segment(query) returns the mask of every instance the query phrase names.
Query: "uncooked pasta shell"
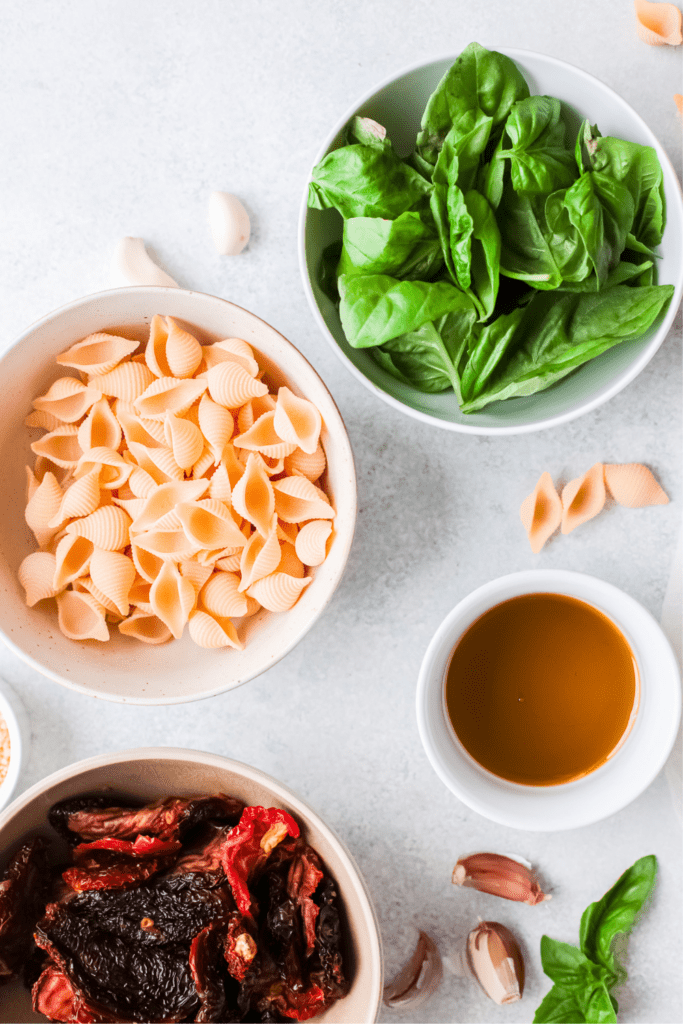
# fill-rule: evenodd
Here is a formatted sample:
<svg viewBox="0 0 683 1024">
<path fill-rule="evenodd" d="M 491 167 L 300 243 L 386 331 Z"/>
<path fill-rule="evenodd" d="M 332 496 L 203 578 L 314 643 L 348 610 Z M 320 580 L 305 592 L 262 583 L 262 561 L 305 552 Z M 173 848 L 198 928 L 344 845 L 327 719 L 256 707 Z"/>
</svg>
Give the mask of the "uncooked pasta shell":
<svg viewBox="0 0 683 1024">
<path fill-rule="evenodd" d="M 156 314 L 152 319 L 150 326 L 150 335 L 145 350 L 145 361 L 151 372 L 157 377 L 169 377 L 173 376 L 167 361 L 165 351 L 168 334 L 168 328 L 166 317 Z"/>
<path fill-rule="evenodd" d="M 138 348 L 139 342 L 106 333 L 95 333 L 72 346 L 55 358 L 58 364 L 75 368 L 90 375 L 102 375 L 108 373 L 119 363 Z"/>
<path fill-rule="evenodd" d="M 641 464 L 609 464 L 604 466 L 605 480 L 607 487 L 616 501 L 623 506 L 634 508 L 668 503 L 669 499 L 649 469 Z"/>
<path fill-rule="evenodd" d="M 86 418 L 79 428 L 77 436 L 81 449 L 85 452 L 92 448 L 103 447 L 111 449 L 118 449 L 122 438 L 121 426 L 105 397 L 94 403 Z"/>
<path fill-rule="evenodd" d="M 233 486 L 231 499 L 233 507 L 241 516 L 255 526 L 263 536 L 267 536 L 271 528 L 272 517 L 275 510 L 275 496 L 273 486 L 264 468 L 262 460 L 259 455 L 250 453 L 244 474 Z"/>
<path fill-rule="evenodd" d="M 58 513 L 61 505 L 63 492 L 53 473 L 47 471 L 41 482 L 34 491 L 25 509 L 25 521 L 32 531 L 40 548 L 44 547 L 57 532 L 61 524 L 54 526 L 49 525 Z"/>
<path fill-rule="evenodd" d="M 57 529 L 69 519 L 86 516 L 95 511 L 101 505 L 101 497 L 99 481 L 100 467 L 96 466 L 93 470 L 80 479 L 76 479 L 65 491 L 58 513 L 49 524 Z"/>
<path fill-rule="evenodd" d="M 313 519 L 330 519 L 335 516 L 335 512 L 326 500 L 321 497 L 322 492 L 304 476 L 292 476 L 275 481 L 273 485 L 275 496 L 275 507 L 279 518 L 288 523 L 297 523 Z"/>
<path fill-rule="evenodd" d="M 109 505 L 99 508 L 88 516 L 71 522 L 66 528 L 67 533 L 85 537 L 93 542 L 95 547 L 105 550 L 120 550 L 129 544 L 129 529 L 132 521 L 126 512 L 118 506 Z"/>
<path fill-rule="evenodd" d="M 232 489 L 230 483 L 227 471 L 224 465 L 220 464 L 210 478 L 209 496 L 213 498 L 225 502 L 231 502 Z"/>
<path fill-rule="evenodd" d="M 324 452 L 319 443 L 314 453 L 309 454 L 298 448 L 284 460 L 284 468 L 287 475 L 302 475 L 314 482 L 318 480 L 326 468 L 326 460 Z"/>
<path fill-rule="evenodd" d="M 208 394 L 203 394 L 198 407 L 198 413 L 199 425 L 214 457 L 215 464 L 219 464 L 224 448 L 234 432 L 234 419 L 229 410 L 213 401 Z"/>
<path fill-rule="evenodd" d="M 73 423 L 81 418 L 94 403 L 102 397 L 101 392 L 87 386 L 75 378 L 71 377 L 63 377 L 54 382 L 46 394 L 35 399 L 33 403 L 35 409 L 50 413 L 63 423 Z"/>
<path fill-rule="evenodd" d="M 215 563 L 215 567 L 218 569 L 229 572 L 235 572 L 239 570 L 241 562 L 241 554 L 238 553 L 218 558 Z"/>
<path fill-rule="evenodd" d="M 297 535 L 295 543 L 295 550 L 298 557 L 304 565 L 313 566 L 321 565 L 326 556 L 326 544 L 332 530 L 332 523 L 328 520 L 312 520 L 303 525 Z"/>
<path fill-rule="evenodd" d="M 168 627 L 176 639 L 180 638 L 189 615 L 195 604 L 196 598 L 194 587 L 191 582 L 181 576 L 176 566 L 171 561 L 165 561 L 159 573 L 150 590 L 150 603 L 154 612 Z"/>
<path fill-rule="evenodd" d="M 101 641 L 108 641 L 110 637 L 104 614 L 104 608 L 94 599 L 90 593 L 74 591 L 65 591 L 56 597 L 58 608 L 58 617 L 59 627 L 63 634 L 69 638 L 76 640 L 95 639 Z"/>
<path fill-rule="evenodd" d="M 220 363 L 209 370 L 207 379 L 210 396 L 217 403 L 231 409 L 236 409 L 251 398 L 267 394 L 268 390 L 267 386 L 250 375 L 242 366 L 235 362 L 230 361 Z"/>
<path fill-rule="evenodd" d="M 190 379 L 180 380 L 173 377 L 162 377 L 153 380 L 142 394 L 134 401 L 134 406 L 141 418 L 153 420 L 164 420 L 167 413 L 173 413 L 180 415 L 188 410 L 193 403 L 198 400 L 207 387 L 206 380 Z"/>
<path fill-rule="evenodd" d="M 244 433 L 251 428 L 256 420 L 266 412 L 274 411 L 276 404 L 275 398 L 269 393 L 262 396 L 252 399 L 247 402 L 238 410 L 237 417 L 237 425 L 240 433 Z"/>
<path fill-rule="evenodd" d="M 138 546 L 137 543 L 131 543 L 131 556 L 138 572 L 142 578 L 151 584 L 157 577 L 163 565 L 164 559 L 145 549 Z"/>
<path fill-rule="evenodd" d="M 184 473 L 173 457 L 173 452 L 168 448 L 164 447 L 148 448 L 135 442 L 130 442 L 130 451 L 140 467 L 144 469 L 159 485 L 176 480 L 181 482 L 184 478 Z"/>
<path fill-rule="evenodd" d="M 252 584 L 247 591 L 248 595 L 256 600 L 265 608 L 274 612 L 280 612 L 288 610 L 295 604 L 304 588 L 313 581 L 311 577 L 306 577 L 299 579 L 282 572 L 275 572 Z"/>
<path fill-rule="evenodd" d="M 304 564 L 296 553 L 295 546 L 286 542 L 281 544 L 280 548 L 281 552 L 280 560 L 276 570 L 296 577 L 301 579 L 305 574 L 305 569 Z"/>
<path fill-rule="evenodd" d="M 239 592 L 240 579 L 236 573 L 220 571 L 212 574 L 200 592 L 200 599 L 205 610 L 217 617 L 240 617 L 247 613 L 247 601 L 245 596 Z"/>
<path fill-rule="evenodd" d="M 163 644 L 172 638 L 172 634 L 168 626 L 155 615 L 138 608 L 136 608 L 130 616 L 119 623 L 118 628 L 122 634 L 133 637 L 145 643 L 153 645 Z"/>
<path fill-rule="evenodd" d="M 172 451 L 175 462 L 184 470 L 189 471 L 201 455 L 204 448 L 204 439 L 201 432 L 191 421 L 180 418 L 172 414 L 167 414 L 165 421 L 165 429 L 166 441 Z"/>
<path fill-rule="evenodd" d="M 141 512 L 134 520 L 131 528 L 133 533 L 148 530 L 180 502 L 193 502 L 200 498 L 206 491 L 208 487 L 208 481 L 202 480 L 200 481 L 173 481 L 158 486 L 147 499 Z"/>
<path fill-rule="evenodd" d="M 179 570 L 184 578 L 189 579 L 195 589 L 195 593 L 198 595 L 202 588 L 210 577 L 213 571 L 212 566 L 208 566 L 202 565 L 195 560 L 183 560 L 178 565 Z"/>
<path fill-rule="evenodd" d="M 138 549 L 142 549 L 163 560 L 179 561 L 191 559 L 199 550 L 199 546 L 188 539 L 183 529 L 171 530 L 162 530 L 152 529 L 135 536 L 135 544 Z M 142 576 L 146 574 L 140 569 Z"/>
<path fill-rule="evenodd" d="M 273 514 L 270 532 L 265 537 L 257 532 L 248 540 L 242 553 L 240 568 L 242 579 L 239 585 L 239 591 L 245 591 L 254 582 L 274 572 L 277 568 L 281 559 L 281 552 L 279 542 L 277 538 L 277 520 Z"/>
<path fill-rule="evenodd" d="M 99 390 L 103 394 L 132 403 L 148 388 L 154 379 L 153 375 L 145 364 L 131 361 L 122 363 L 104 375 L 93 377 L 90 382 L 90 386 Z"/>
<path fill-rule="evenodd" d="M 128 480 L 128 486 L 133 494 L 137 497 L 142 498 L 147 498 L 155 491 L 158 485 L 157 482 L 147 471 L 140 467 L 134 467 Z"/>
<path fill-rule="evenodd" d="M 222 362 L 233 361 L 242 366 L 251 376 L 256 377 L 259 372 L 259 366 L 253 355 L 253 351 L 247 343 L 240 339 L 230 338 L 202 348 L 202 354 L 206 368 L 210 369 Z"/>
<path fill-rule="evenodd" d="M 650 45 L 667 45 L 676 46 L 683 43 L 683 35 L 681 30 L 682 16 L 679 8 L 670 3 L 652 2 L 648 0 L 635 0 L 636 24 L 637 31 L 641 40 Z"/>
<path fill-rule="evenodd" d="M 136 442 L 148 447 L 153 447 L 159 443 L 155 437 L 140 420 L 132 403 L 128 403 L 121 400 L 115 400 L 115 415 L 122 428 L 128 446 L 132 442 Z M 155 427 L 159 425 L 155 420 Z M 163 424 L 161 424 L 163 438 Z M 161 443 L 165 443 L 164 439 Z"/>
<path fill-rule="evenodd" d="M 203 648 L 216 649 L 224 647 L 243 648 L 235 629 L 230 620 L 226 619 L 219 621 L 207 613 L 199 610 L 190 615 L 189 628 L 190 635 L 195 643 Z"/>
<path fill-rule="evenodd" d="M 72 586 L 73 590 L 81 592 L 86 592 L 92 595 L 96 602 L 102 606 L 108 615 L 115 615 L 118 619 L 122 618 L 115 604 L 101 591 L 97 587 L 89 576 L 84 576 L 73 581 Z"/>
<path fill-rule="evenodd" d="M 215 499 L 209 499 L 199 502 L 178 503 L 176 510 L 181 520 L 185 534 L 189 541 L 199 548 L 212 550 L 236 546 L 243 542 L 243 536 L 233 520 L 227 507 L 221 502 Z"/>
<path fill-rule="evenodd" d="M 520 508 L 520 518 L 527 533 L 531 548 L 534 553 L 538 553 L 555 530 L 560 526 L 562 519 L 562 502 L 555 488 L 550 474 L 546 471 L 540 477 L 532 493 L 525 498 Z"/>
<path fill-rule="evenodd" d="M 166 320 L 168 331 L 165 349 L 166 359 L 172 375 L 177 378 L 190 378 L 198 367 L 202 359 L 202 347 L 195 337 L 185 330 L 172 318 L 167 315 Z"/>
<path fill-rule="evenodd" d="M 299 447 L 305 452 L 310 455 L 314 454 L 317 448 L 322 425 L 321 415 L 317 408 L 307 400 L 296 396 L 286 387 L 281 387 L 278 392 L 277 404 L 274 415 L 274 429 L 277 435 L 285 441 L 290 442 Z"/>
<path fill-rule="evenodd" d="M 99 471 L 98 481 L 101 489 L 112 490 L 120 488 L 129 478 L 132 472 L 132 465 L 123 458 L 117 451 L 104 447 L 100 447 L 84 452 L 77 464 L 73 473 L 78 479 L 96 470 Z"/>
<path fill-rule="evenodd" d="M 114 604 L 121 615 L 126 616 L 129 611 L 129 593 L 136 576 L 136 568 L 131 558 L 119 552 L 96 549 L 93 552 L 90 564 L 90 577 L 97 588 Z"/>
<path fill-rule="evenodd" d="M 24 423 L 27 427 L 41 429 L 51 432 L 56 429 L 61 425 L 62 421 L 52 413 L 42 410 L 36 409 L 25 418 Z"/>
<path fill-rule="evenodd" d="M 280 459 L 294 451 L 296 445 L 289 442 L 282 441 L 274 429 L 274 422 L 275 412 L 271 411 L 261 415 L 247 431 L 234 439 L 235 447 L 259 452 L 266 457 L 273 459 Z"/>
<path fill-rule="evenodd" d="M 82 453 L 78 440 L 78 428 L 70 423 L 64 425 L 46 434 L 37 441 L 32 443 L 30 447 L 35 454 L 46 458 L 56 465 L 68 469 L 75 468 Z"/>
<path fill-rule="evenodd" d="M 41 600 L 55 596 L 58 592 L 54 585 L 56 559 L 53 553 L 39 551 L 30 554 L 24 558 L 19 567 L 18 574 L 19 581 L 25 591 L 25 599 L 27 606 L 32 607 Z"/>
<path fill-rule="evenodd" d="M 603 464 L 597 462 L 583 477 L 575 479 L 566 484 L 562 492 L 562 533 L 567 534 L 583 523 L 597 515 L 603 508 L 606 496 Z"/>
</svg>

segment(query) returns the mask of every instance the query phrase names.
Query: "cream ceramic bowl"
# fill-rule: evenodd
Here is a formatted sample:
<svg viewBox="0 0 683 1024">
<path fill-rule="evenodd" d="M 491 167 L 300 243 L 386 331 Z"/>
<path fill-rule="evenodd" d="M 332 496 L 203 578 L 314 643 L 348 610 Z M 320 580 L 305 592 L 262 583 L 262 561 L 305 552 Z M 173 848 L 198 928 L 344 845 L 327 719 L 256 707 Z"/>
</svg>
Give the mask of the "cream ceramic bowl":
<svg viewBox="0 0 683 1024">
<path fill-rule="evenodd" d="M 322 379 L 294 346 L 260 318 L 225 300 L 200 293 L 161 287 L 131 287 L 88 296 L 56 311 L 29 328 L 0 360 L 3 400 L 0 404 L 0 458 L 5 475 L 0 502 L 0 634 L 9 647 L 31 666 L 56 681 L 89 695 L 122 702 L 145 704 L 172 704 L 208 697 L 245 683 L 275 664 L 299 642 L 324 610 L 341 579 L 353 538 L 356 513 L 356 484 L 352 451 L 340 413 Z M 241 337 L 252 346 L 272 388 L 285 384 L 314 403 L 321 412 L 324 424 L 321 439 L 329 465 L 322 480 L 336 512 L 333 540 L 327 560 L 313 571 L 314 579 L 291 610 L 277 615 L 261 610 L 240 629 L 246 642 L 244 649 L 205 650 L 195 645 L 188 635 L 163 645 L 151 646 L 123 637 L 114 627 L 109 642 L 68 640 L 58 629 L 55 601 L 45 601 L 27 609 L 16 572 L 21 561 L 37 545 L 23 518 L 26 500 L 25 465 L 36 461 L 29 444 L 40 435 L 22 425 L 33 400 L 66 371 L 55 363 L 55 356 L 89 333 L 108 330 L 145 339 L 154 313 L 168 314 L 189 325 L 204 344 L 228 337 Z"/>
<path fill-rule="evenodd" d="M 417 686 L 417 717 L 420 736 L 430 762 L 442 781 L 462 802 L 485 817 L 508 827 L 533 831 L 557 831 L 585 826 L 607 817 L 630 803 L 648 787 L 666 762 L 677 733 L 681 710 L 680 674 L 674 653 L 659 625 L 638 602 L 614 586 L 588 575 L 560 570 L 518 572 L 493 581 L 476 590 L 457 605 L 442 622 L 424 656 Z M 450 654 L 462 634 L 488 609 L 508 599 L 530 593 L 560 593 L 591 604 L 613 621 L 628 641 L 638 665 L 640 681 L 640 701 L 633 726 L 610 760 L 588 775 L 568 783 L 537 787 L 517 784 L 501 779 L 480 766 L 458 741 L 446 713 L 444 688 Z"/>
<path fill-rule="evenodd" d="M 622 390 L 648 363 L 667 336 L 683 294 L 683 202 L 677 176 L 666 153 L 642 118 L 618 95 L 592 75 L 561 60 L 531 51 L 490 46 L 514 60 L 524 75 L 532 94 L 546 94 L 559 98 L 574 128 L 585 118 L 598 125 L 601 133 L 655 147 L 663 171 L 667 208 L 667 223 L 658 261 L 658 283 L 675 285 L 675 292 L 667 311 L 642 337 L 623 342 L 577 370 L 547 390 L 528 397 L 493 403 L 476 414 L 461 414 L 452 390 L 431 396 L 400 382 L 379 367 L 366 350 L 352 349 L 345 337 L 336 308 L 317 284 L 317 271 L 322 251 L 341 236 L 342 220 L 336 210 L 308 210 L 305 193 L 299 219 L 299 258 L 305 293 L 318 326 L 344 364 L 363 385 L 392 407 L 419 420 L 445 429 L 474 434 L 513 434 L 542 429 L 569 421 L 596 408 Z M 457 54 L 415 66 L 389 78 L 355 103 L 334 126 L 315 157 L 314 166 L 330 151 L 342 145 L 344 127 L 355 114 L 371 117 L 386 127 L 388 135 L 401 157 L 412 152 L 426 102 Z"/>
<path fill-rule="evenodd" d="M 347 923 L 349 974 L 352 983 L 348 995 L 314 1020 L 334 1024 L 370 1024 L 376 1020 L 382 992 L 382 967 L 379 928 L 367 888 L 350 853 L 334 833 L 309 806 L 283 785 L 259 770 L 219 755 L 176 748 L 160 747 L 133 750 L 103 755 L 73 764 L 53 774 L 21 795 L 0 816 L 0 866 L 4 867 L 8 856 L 26 837 L 41 833 L 55 840 L 55 834 L 47 823 L 47 812 L 55 802 L 84 793 L 111 793 L 113 798 L 126 796 L 148 802 L 170 796 L 184 797 L 221 792 L 240 798 L 249 804 L 280 807 L 291 813 L 302 827 L 302 834 L 319 853 L 338 885 Z M 30 994 L 19 981 L 3 987 L 0 1002 L 0 1022 L 32 1022 L 46 1019 L 31 1011 Z"/>
<path fill-rule="evenodd" d="M 18 697 L 4 680 L 0 678 L 0 714 L 6 723 L 10 744 L 10 756 L 8 768 L 4 778 L 0 784 L 0 810 L 10 801 L 20 775 L 23 766 L 27 759 L 27 750 L 30 740 L 30 728 L 25 711 Z"/>
</svg>

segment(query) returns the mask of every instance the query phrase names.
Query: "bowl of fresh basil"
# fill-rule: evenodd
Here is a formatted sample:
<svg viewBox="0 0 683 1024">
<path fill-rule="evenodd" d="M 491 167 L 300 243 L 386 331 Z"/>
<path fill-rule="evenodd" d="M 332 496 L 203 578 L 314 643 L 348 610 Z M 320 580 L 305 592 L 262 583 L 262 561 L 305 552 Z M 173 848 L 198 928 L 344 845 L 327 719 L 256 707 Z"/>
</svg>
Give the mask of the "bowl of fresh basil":
<svg viewBox="0 0 683 1024">
<path fill-rule="evenodd" d="M 509 434 L 536 430 L 569 421 L 615 396 L 643 369 L 666 338 L 683 294 L 683 199 L 673 167 L 651 130 L 627 103 L 596 78 L 556 58 L 521 50 L 490 51 L 473 42 L 458 56 L 418 65 L 387 81 L 355 105 L 336 125 L 318 153 L 301 209 L 298 248 L 305 291 L 317 323 L 341 359 L 362 383 L 394 408 L 439 427 L 474 434 Z"/>
</svg>

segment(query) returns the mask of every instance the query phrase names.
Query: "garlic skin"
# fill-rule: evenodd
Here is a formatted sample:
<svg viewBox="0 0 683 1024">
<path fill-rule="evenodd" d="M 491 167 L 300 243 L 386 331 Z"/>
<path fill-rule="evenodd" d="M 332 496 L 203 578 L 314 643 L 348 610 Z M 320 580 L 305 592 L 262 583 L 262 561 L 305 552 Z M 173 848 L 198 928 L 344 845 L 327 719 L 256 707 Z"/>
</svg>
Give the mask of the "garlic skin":
<svg viewBox="0 0 683 1024">
<path fill-rule="evenodd" d="M 250 219 L 241 201 L 235 196 L 225 192 L 215 191 L 210 194 L 208 211 L 209 225 L 214 244 L 219 254 L 226 255 L 236 255 L 242 252 L 249 241 L 250 235 Z"/>
<path fill-rule="evenodd" d="M 443 975 L 441 957 L 435 943 L 424 931 L 420 930 L 414 951 L 408 960 L 391 981 L 384 987 L 383 998 L 385 1005 L 394 1008 L 416 1007 L 426 1002 L 440 985 Z"/>
<path fill-rule="evenodd" d="M 471 972 L 487 996 L 499 1005 L 505 1005 L 520 1000 L 524 989 L 525 972 L 523 957 L 514 936 L 506 927 L 496 922 L 483 921 L 467 936 L 466 955 Z"/>
<path fill-rule="evenodd" d="M 452 881 L 454 885 L 474 888 L 479 891 L 514 901 L 522 902 L 532 906 L 551 899 L 550 895 L 543 893 L 536 875 L 527 863 L 495 853 L 478 853 L 458 860 L 453 870 Z"/>
<path fill-rule="evenodd" d="M 151 258 L 145 249 L 144 239 L 128 236 L 123 238 L 118 242 L 113 254 L 110 271 L 110 281 L 111 287 L 121 287 L 146 285 L 172 287 L 179 287 L 176 281 L 163 271 Z"/>
</svg>

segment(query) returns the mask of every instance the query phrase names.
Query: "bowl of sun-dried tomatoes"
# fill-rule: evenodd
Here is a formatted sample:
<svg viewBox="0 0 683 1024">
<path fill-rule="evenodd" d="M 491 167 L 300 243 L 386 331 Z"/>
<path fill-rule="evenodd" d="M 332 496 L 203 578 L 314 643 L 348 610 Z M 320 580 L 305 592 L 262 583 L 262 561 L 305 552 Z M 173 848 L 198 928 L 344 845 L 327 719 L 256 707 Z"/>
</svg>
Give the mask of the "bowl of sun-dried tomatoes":
<svg viewBox="0 0 683 1024">
<path fill-rule="evenodd" d="M 147 748 L 96 757 L 67 767 L 28 790 L 0 815 L 0 1021 L 156 1022 L 185 1021 L 280 1021 L 375 1022 L 382 991 L 381 949 L 377 922 L 365 884 L 347 849 L 316 813 L 283 785 L 258 770 L 215 754 L 171 748 Z"/>
</svg>

